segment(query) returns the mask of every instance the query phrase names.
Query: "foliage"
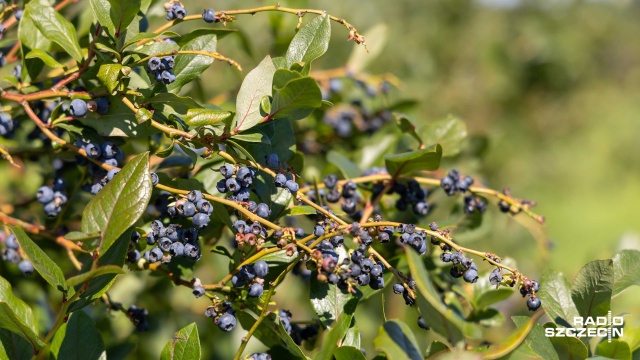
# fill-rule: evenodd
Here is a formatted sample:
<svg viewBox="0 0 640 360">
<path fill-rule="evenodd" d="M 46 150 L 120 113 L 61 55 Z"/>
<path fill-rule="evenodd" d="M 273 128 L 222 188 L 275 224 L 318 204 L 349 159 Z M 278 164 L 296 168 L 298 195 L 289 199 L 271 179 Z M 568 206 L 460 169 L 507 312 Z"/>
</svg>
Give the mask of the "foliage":
<svg viewBox="0 0 640 360">
<path fill-rule="evenodd" d="M 2 155 L 13 167 L 39 168 L 48 178 L 27 203 L 1 210 L 3 255 L 0 297 L 0 342 L 3 358 L 49 357 L 64 359 L 81 353 L 85 359 L 134 356 L 128 339 L 107 333 L 98 323 L 110 322 L 107 311 L 127 319 L 139 333 L 163 326 L 154 320 L 153 305 L 118 299 L 117 285 L 134 277 L 143 290 L 153 290 L 166 313 L 172 311 L 163 297 L 185 288 L 206 305 L 198 323 L 181 323 L 157 353 L 163 359 L 231 356 L 227 350 L 205 355 L 203 333 L 234 342 L 228 333 L 238 325 L 248 333 L 231 347 L 236 359 L 264 357 L 246 350 L 252 337 L 258 340 L 272 358 L 365 359 L 357 310 L 372 299 L 383 300 L 382 323 L 373 342 L 377 358 L 469 357 L 474 358 L 526 357 L 555 358 L 599 356 L 627 358 L 639 351 L 640 342 L 621 338 L 590 345 L 587 339 L 545 337 L 546 329 L 573 326 L 573 317 L 606 316 L 611 310 L 611 299 L 638 282 L 639 251 L 623 250 L 612 259 L 590 262 L 579 272 L 571 286 L 561 273 L 548 270 L 538 282 L 519 271 L 513 260 L 486 250 L 473 250 L 466 239 L 484 236 L 485 217 L 496 213 L 541 225 L 545 220 L 531 210 L 536 203 L 485 187 L 477 178 L 443 167 L 468 150 L 466 124 L 453 116 L 419 128 L 404 112 L 404 102 L 371 105 L 370 99 L 396 91 L 393 78 L 367 76 L 342 69 L 336 73 L 312 70 L 312 63 L 329 51 L 332 21 L 342 26 L 357 46 L 349 61 L 352 71 L 365 69 L 366 39 L 347 20 L 316 10 L 275 6 L 187 15 L 181 2 L 166 3 L 167 23 L 147 32 L 149 1 L 90 0 L 82 14 L 64 12 L 69 0 L 51 6 L 47 1 L 31 0 L 18 15 L 16 5 L 5 6 L 2 16 L 19 18 L 13 49 L 3 60 L 14 69 L 2 91 Z M 299 17 L 298 31 L 283 52 L 266 55 L 256 67 L 246 73 L 233 104 L 213 104 L 197 94 L 204 72 L 218 60 L 241 72 L 239 63 L 217 51 L 223 36 L 247 36 L 222 28 L 242 15 L 279 11 Z M 484 345 L 487 332 L 505 321 L 497 306 L 516 290 L 526 299 L 520 306 L 536 312 L 541 305 L 552 321 L 539 325 L 540 310 L 530 317 L 512 316 L 516 329 L 497 344 Z M 313 316 L 305 321 L 280 303 L 288 296 L 284 281 L 302 280 Z M 393 292 L 416 311 L 413 327 L 399 319 L 387 319 L 384 305 Z M 184 22 L 201 22 L 207 26 L 186 34 L 169 30 Z M 26 297 L 20 271 L 41 294 L 39 299 Z M 435 337 L 426 351 L 417 343 L 426 330 Z M 25 144 L 40 155 L 34 159 L 14 150 Z M 380 46 L 370 46 L 371 56 L 380 53 Z M 370 33 L 383 38 L 380 27 Z M 429 218 L 438 213 L 438 224 Z M 137 342 L 146 347 L 144 335 Z"/>
</svg>

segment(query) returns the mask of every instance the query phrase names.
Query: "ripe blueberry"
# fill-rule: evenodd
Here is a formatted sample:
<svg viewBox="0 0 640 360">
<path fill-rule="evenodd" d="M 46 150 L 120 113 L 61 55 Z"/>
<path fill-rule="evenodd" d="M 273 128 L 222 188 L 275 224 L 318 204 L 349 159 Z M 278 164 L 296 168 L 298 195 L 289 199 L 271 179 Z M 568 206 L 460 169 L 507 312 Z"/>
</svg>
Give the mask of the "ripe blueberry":
<svg viewBox="0 0 640 360">
<path fill-rule="evenodd" d="M 288 180 L 285 185 L 288 190 L 292 193 L 296 193 L 299 189 L 299 186 L 296 182 L 292 180 Z"/>
<path fill-rule="evenodd" d="M 204 287 L 200 286 L 194 286 L 193 291 L 192 289 L 192 294 L 197 298 L 202 297 L 200 296 L 204 295 L 205 291 Z"/>
<path fill-rule="evenodd" d="M 19 262 L 18 266 L 19 269 L 23 275 L 30 275 L 33 273 L 34 269 L 33 265 L 29 260 L 25 259 Z"/>
<path fill-rule="evenodd" d="M 71 101 L 69 108 L 70 114 L 75 118 L 80 118 L 86 115 L 87 111 L 87 105 L 85 101 L 81 99 L 75 99 Z"/>
<path fill-rule="evenodd" d="M 260 260 L 253 264 L 254 267 L 255 275 L 260 278 L 265 278 L 269 271 L 269 266 L 264 260 Z"/>
<path fill-rule="evenodd" d="M 47 186 L 43 186 L 38 189 L 38 190 L 36 194 L 36 197 L 39 203 L 45 204 L 50 202 L 53 200 L 53 196 L 54 192 L 53 189 Z"/>
<path fill-rule="evenodd" d="M 236 319 L 232 314 L 227 313 L 223 315 L 217 320 L 217 324 L 220 329 L 226 332 L 230 332 L 231 331 L 235 328 L 236 324 Z"/>
<path fill-rule="evenodd" d="M 418 326 L 423 329 L 428 330 L 430 329 L 427 324 L 423 317 L 419 317 L 418 320 Z"/>
<path fill-rule="evenodd" d="M 209 8 L 204 10 L 202 16 L 203 20 L 208 23 L 213 23 L 215 20 L 215 12 L 213 9 Z"/>
<path fill-rule="evenodd" d="M 278 168 L 280 165 L 280 163 L 278 155 L 274 153 L 271 153 L 265 157 L 266 161 L 266 165 L 271 168 Z"/>
<path fill-rule="evenodd" d="M 250 287 L 248 294 L 249 297 L 258 298 L 263 295 L 263 290 L 264 290 L 262 285 L 258 283 L 253 283 Z"/>
<path fill-rule="evenodd" d="M 210 220 L 210 218 L 208 214 L 204 213 L 198 213 L 193 216 L 192 221 L 193 225 L 196 227 L 201 229 L 207 226 Z"/>
<path fill-rule="evenodd" d="M 527 306 L 530 311 L 535 311 L 540 308 L 541 304 L 541 300 L 536 297 L 530 297 L 527 301 Z"/>
</svg>

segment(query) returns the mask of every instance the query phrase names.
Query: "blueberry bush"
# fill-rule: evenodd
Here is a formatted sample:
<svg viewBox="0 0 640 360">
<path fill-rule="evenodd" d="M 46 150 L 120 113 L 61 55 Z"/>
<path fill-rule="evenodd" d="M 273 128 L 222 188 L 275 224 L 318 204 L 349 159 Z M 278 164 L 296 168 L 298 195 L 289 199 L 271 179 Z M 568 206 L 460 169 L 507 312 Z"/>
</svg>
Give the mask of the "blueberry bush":
<svg viewBox="0 0 640 360">
<path fill-rule="evenodd" d="M 27 199 L 1 205 L 0 359 L 49 358 L 137 358 L 134 348 L 156 345 L 140 336 L 136 344 L 117 334 L 124 318 L 137 333 L 154 331 L 162 314 L 173 311 L 165 299 L 182 287 L 194 295 L 187 301 L 206 305 L 200 315 L 207 325 L 206 330 L 178 315 L 160 353 L 162 359 L 232 358 L 239 359 L 338 359 L 509 358 L 578 359 L 597 356 L 625 359 L 638 352 L 638 337 L 611 340 L 544 337 L 545 327 L 570 327 L 575 316 L 607 316 L 612 298 L 639 281 L 640 252 L 626 249 L 611 259 L 587 263 L 570 286 L 562 274 L 548 269 L 539 279 L 519 271 L 515 260 L 476 241 L 489 234 L 485 217 L 502 214 L 538 233 L 545 219 L 533 211 L 535 202 L 487 187 L 473 169 L 462 172 L 455 168 L 459 158 L 480 158 L 468 142 L 465 122 L 452 116 L 423 126 L 402 113 L 407 102 L 390 102 L 388 93 L 402 91 L 393 75 L 365 75 L 363 62 L 379 53 L 375 29 L 366 39 L 348 20 L 317 10 L 288 8 L 278 5 L 232 10 L 189 8 L 175 0 L 163 4 L 166 23 L 149 30 L 150 0 L 81 0 L 73 13 L 68 10 L 73 1 L 32 0 L 23 5 L 4 3 L 2 32 L 9 45 L 0 62 L 13 71 L 2 79 L 0 127 L 3 173 L 39 174 L 42 181 Z M 256 67 L 246 72 L 238 62 L 218 52 L 218 40 L 243 34 L 231 28 L 249 14 L 271 13 L 299 18 L 295 33 L 282 53 L 267 54 Z M 217 70 L 243 74 L 235 103 L 198 92 L 203 73 L 217 60 L 231 66 Z M 355 46 L 348 71 L 312 70 L 313 61 L 328 52 L 333 22 Z M 356 309 L 371 300 L 381 302 L 383 323 L 372 343 L 376 353 L 364 353 Z M 497 304 L 519 293 L 521 310 L 532 315 L 512 317 L 515 329 L 498 342 L 487 342 L 487 333 L 506 322 Z M 137 277 L 136 291 L 154 293 L 156 303 L 122 303 L 110 292 L 124 277 Z M 314 309 L 312 318 L 300 317 L 281 301 L 293 286 L 304 288 L 304 305 Z M 386 316 L 385 305 L 395 297 L 403 300 L 412 323 Z M 199 23 L 196 30 L 180 33 L 173 30 L 182 22 Z M 195 277 L 198 267 L 211 265 L 213 270 Z M 205 349 L 201 344 L 215 342 L 226 349 Z M 14 188 L 21 189 L 22 177 L 10 177 Z M 431 339 L 426 349 L 420 345 L 427 336 Z"/>
</svg>

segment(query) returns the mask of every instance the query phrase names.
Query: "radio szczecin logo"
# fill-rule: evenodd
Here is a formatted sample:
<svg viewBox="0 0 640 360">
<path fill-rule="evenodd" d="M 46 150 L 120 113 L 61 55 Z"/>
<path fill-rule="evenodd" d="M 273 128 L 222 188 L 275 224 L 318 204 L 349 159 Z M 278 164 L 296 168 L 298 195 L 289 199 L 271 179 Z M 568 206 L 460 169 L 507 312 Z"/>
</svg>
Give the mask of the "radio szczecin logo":
<svg viewBox="0 0 640 360">
<path fill-rule="evenodd" d="M 610 343 L 612 339 L 623 335 L 623 317 L 619 316 L 612 316 L 610 310 L 607 316 L 595 317 L 574 317 L 573 328 L 545 328 L 545 337 L 574 337 L 578 338 L 585 337 L 606 337 Z"/>
</svg>

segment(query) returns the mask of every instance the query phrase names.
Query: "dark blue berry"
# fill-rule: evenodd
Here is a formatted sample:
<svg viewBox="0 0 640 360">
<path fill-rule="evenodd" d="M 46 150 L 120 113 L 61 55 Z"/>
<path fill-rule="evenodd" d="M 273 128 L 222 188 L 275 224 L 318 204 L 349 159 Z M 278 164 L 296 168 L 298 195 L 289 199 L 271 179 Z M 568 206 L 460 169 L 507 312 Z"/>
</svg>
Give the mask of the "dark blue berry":
<svg viewBox="0 0 640 360">
<path fill-rule="evenodd" d="M 535 311 L 540 308 L 541 304 L 541 300 L 536 297 L 530 297 L 527 301 L 527 306 L 530 311 Z"/>
<path fill-rule="evenodd" d="M 296 193 L 299 189 L 299 185 L 294 181 L 292 180 L 288 180 L 285 185 L 287 189 L 288 190 L 292 193 Z"/>
<path fill-rule="evenodd" d="M 430 329 L 427 324 L 423 317 L 419 317 L 418 320 L 418 326 L 423 329 L 428 330 Z"/>
<path fill-rule="evenodd" d="M 87 143 L 84 148 L 88 157 L 93 158 L 95 159 L 101 157 L 102 153 L 101 147 L 97 145 L 92 143 Z"/>
<path fill-rule="evenodd" d="M 267 263 L 263 260 L 259 260 L 253 265 L 255 273 L 256 276 L 260 278 L 265 278 L 269 271 L 269 267 Z"/>
<path fill-rule="evenodd" d="M 87 111 L 87 105 L 85 101 L 81 99 L 75 99 L 71 101 L 69 108 L 70 114 L 75 118 L 80 118 L 86 115 Z"/>
<path fill-rule="evenodd" d="M 223 315 L 217 320 L 217 324 L 220 329 L 226 332 L 230 332 L 231 331 L 235 328 L 236 324 L 236 319 L 232 314 L 227 313 Z"/>
<path fill-rule="evenodd" d="M 197 298 L 202 297 L 200 296 L 204 295 L 205 291 L 204 287 L 200 286 L 194 286 L 192 292 L 193 295 Z"/>
<path fill-rule="evenodd" d="M 215 20 L 215 12 L 213 9 L 209 8 L 204 10 L 202 16 L 203 20 L 208 23 L 213 23 Z"/>
<path fill-rule="evenodd" d="M 97 109 L 98 114 L 103 115 L 107 113 L 108 113 L 110 105 L 108 99 L 105 97 L 100 97 L 96 99 Z"/>
<path fill-rule="evenodd" d="M 133 250 L 127 253 L 127 259 L 129 262 L 136 263 L 140 260 L 141 256 L 140 252 L 137 250 Z"/>
<path fill-rule="evenodd" d="M 273 153 L 271 153 L 265 157 L 266 161 L 266 165 L 271 168 L 279 168 L 280 164 L 279 158 L 277 154 Z"/>
<path fill-rule="evenodd" d="M 25 259 L 18 264 L 18 267 L 20 271 L 23 275 L 30 275 L 34 272 L 34 268 L 32 263 L 29 260 Z"/>
<path fill-rule="evenodd" d="M 43 186 L 38 189 L 38 190 L 36 194 L 36 197 L 39 203 L 45 204 L 48 203 L 52 201 L 54 197 L 54 193 L 53 189 L 47 186 Z"/>
<path fill-rule="evenodd" d="M 192 221 L 192 222 L 194 226 L 201 229 L 207 226 L 210 221 L 210 218 L 208 214 L 204 213 L 198 213 L 193 216 Z"/>
<path fill-rule="evenodd" d="M 150 175 L 151 180 L 152 182 L 152 186 L 154 186 L 158 185 L 159 181 L 159 177 L 158 176 L 155 172 L 151 172 Z"/>
<path fill-rule="evenodd" d="M 259 203 L 256 210 L 256 215 L 262 218 L 268 218 L 271 213 L 271 210 L 268 205 L 264 203 Z"/>
<path fill-rule="evenodd" d="M 258 298 L 263 295 L 263 290 L 264 290 L 262 285 L 258 283 L 253 283 L 250 287 L 248 294 L 249 297 Z"/>
<path fill-rule="evenodd" d="M 175 242 L 173 243 L 172 243 L 169 249 L 170 254 L 175 257 L 183 256 L 184 254 L 184 244 L 180 242 Z"/>
<path fill-rule="evenodd" d="M 405 290 L 404 286 L 402 284 L 398 283 L 397 283 L 393 285 L 393 292 L 396 294 L 400 294 L 404 292 Z"/>
<path fill-rule="evenodd" d="M 478 275 L 477 270 L 471 268 L 463 272 L 463 279 L 467 282 L 471 283 L 475 283 L 478 279 Z"/>
</svg>

